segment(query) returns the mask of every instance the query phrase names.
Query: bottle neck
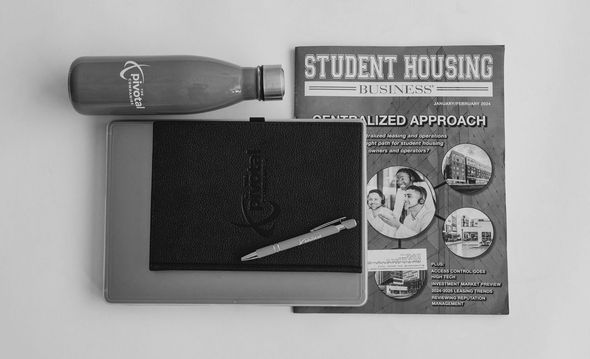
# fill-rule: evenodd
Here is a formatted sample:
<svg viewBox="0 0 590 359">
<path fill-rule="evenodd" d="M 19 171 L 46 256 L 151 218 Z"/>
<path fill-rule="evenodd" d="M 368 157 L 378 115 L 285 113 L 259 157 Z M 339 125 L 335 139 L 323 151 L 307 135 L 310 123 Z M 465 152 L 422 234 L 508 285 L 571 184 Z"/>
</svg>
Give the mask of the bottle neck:
<svg viewBox="0 0 590 359">
<path fill-rule="evenodd" d="M 242 68 L 242 98 L 247 100 L 250 99 L 256 99 L 264 101 L 273 100 L 282 100 L 285 91 L 284 78 L 284 72 L 280 65 L 264 65 L 253 68 Z"/>
<path fill-rule="evenodd" d="M 262 89 L 261 68 L 257 67 L 251 68 L 247 67 L 242 69 L 242 99 L 247 100 L 255 99 L 262 100 L 263 98 L 262 93 Z"/>
</svg>

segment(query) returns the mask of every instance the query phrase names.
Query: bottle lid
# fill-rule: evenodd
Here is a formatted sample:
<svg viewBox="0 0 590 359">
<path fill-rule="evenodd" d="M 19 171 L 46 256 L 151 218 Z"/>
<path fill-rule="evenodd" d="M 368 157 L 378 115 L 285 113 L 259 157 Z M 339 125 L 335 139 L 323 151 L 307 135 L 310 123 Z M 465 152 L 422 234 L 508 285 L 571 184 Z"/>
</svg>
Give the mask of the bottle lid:
<svg viewBox="0 0 590 359">
<path fill-rule="evenodd" d="M 262 65 L 262 77 L 261 75 L 262 83 L 262 101 L 273 100 L 282 100 L 285 92 L 284 72 L 281 65 Z"/>
</svg>

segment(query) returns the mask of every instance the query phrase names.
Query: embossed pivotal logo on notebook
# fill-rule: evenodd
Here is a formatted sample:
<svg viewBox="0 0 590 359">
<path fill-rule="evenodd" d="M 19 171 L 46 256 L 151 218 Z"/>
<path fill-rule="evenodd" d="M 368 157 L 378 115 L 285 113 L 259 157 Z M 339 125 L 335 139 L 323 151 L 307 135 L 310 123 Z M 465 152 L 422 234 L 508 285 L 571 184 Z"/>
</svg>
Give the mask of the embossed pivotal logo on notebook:
<svg viewBox="0 0 590 359">
<path fill-rule="evenodd" d="M 265 176 L 266 173 L 265 162 L 261 155 L 260 150 L 248 150 L 248 167 L 244 177 L 243 194 L 242 192 L 241 205 L 242 215 L 245 223 L 232 223 L 237 226 L 250 228 L 263 237 L 269 237 L 273 232 L 275 225 L 275 221 L 280 213 L 280 207 L 274 202 L 266 199 Z"/>
</svg>

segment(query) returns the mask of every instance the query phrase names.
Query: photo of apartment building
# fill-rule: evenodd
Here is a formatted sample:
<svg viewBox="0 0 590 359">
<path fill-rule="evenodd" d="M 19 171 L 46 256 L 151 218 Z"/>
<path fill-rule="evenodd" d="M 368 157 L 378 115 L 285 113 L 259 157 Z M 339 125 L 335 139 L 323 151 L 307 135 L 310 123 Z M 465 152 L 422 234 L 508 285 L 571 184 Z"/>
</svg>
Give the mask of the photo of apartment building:
<svg viewBox="0 0 590 359">
<path fill-rule="evenodd" d="M 380 290 L 389 297 L 396 299 L 406 299 L 414 296 L 419 293 L 426 281 L 426 270 L 408 270 L 406 271 L 377 271 L 375 274 L 375 280 Z"/>
<path fill-rule="evenodd" d="M 443 175 L 447 183 L 453 188 L 462 192 L 469 192 L 479 190 L 486 186 L 492 176 L 492 165 L 488 155 L 480 147 L 470 144 L 462 144 L 454 147 L 444 156 L 442 168 Z"/>
</svg>

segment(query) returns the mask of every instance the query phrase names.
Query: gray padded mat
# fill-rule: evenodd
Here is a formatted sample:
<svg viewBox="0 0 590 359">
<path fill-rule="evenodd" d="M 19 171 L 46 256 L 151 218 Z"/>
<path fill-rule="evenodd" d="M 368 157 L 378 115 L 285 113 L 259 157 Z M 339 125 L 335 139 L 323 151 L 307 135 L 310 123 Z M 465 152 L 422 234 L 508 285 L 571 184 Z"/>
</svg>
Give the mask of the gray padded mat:
<svg viewBox="0 0 590 359">
<path fill-rule="evenodd" d="M 366 265 L 361 273 L 297 272 L 248 272 L 226 271 L 149 271 L 149 248 L 152 144 L 152 122 L 134 121 L 115 121 L 108 126 L 106 230 L 105 235 L 105 269 L 104 288 L 106 300 L 110 302 L 145 303 L 258 303 L 263 304 L 359 306 L 366 300 Z M 366 253 L 366 233 L 364 233 L 362 253 Z M 360 223 L 365 223 L 364 214 Z"/>
</svg>

